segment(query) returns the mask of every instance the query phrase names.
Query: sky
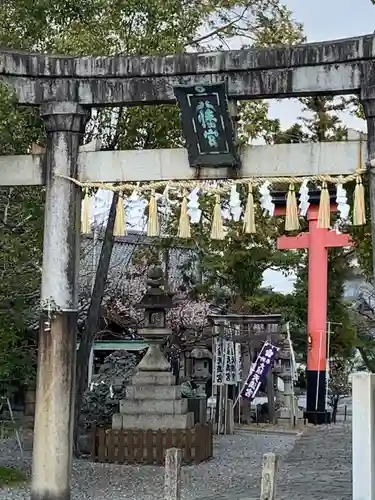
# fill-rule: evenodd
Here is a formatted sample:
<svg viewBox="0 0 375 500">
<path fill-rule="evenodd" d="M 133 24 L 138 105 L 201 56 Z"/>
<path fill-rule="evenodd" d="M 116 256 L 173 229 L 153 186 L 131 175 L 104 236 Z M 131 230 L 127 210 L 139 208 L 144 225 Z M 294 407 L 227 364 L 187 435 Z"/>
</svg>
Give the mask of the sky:
<svg viewBox="0 0 375 500">
<path fill-rule="evenodd" d="M 283 0 L 293 13 L 294 18 L 304 25 L 304 31 L 309 42 L 327 41 L 336 39 L 354 37 L 373 33 L 375 29 L 375 7 L 370 0 Z M 270 117 L 279 118 L 284 126 L 289 127 L 300 114 L 300 107 L 295 100 L 290 99 L 280 102 L 273 102 L 270 107 Z M 267 271 L 264 276 L 264 286 L 270 286 L 276 291 L 287 293 L 293 290 L 295 276 L 284 277 L 280 272 Z M 365 130 L 365 122 L 345 114 L 343 120 L 348 127 L 360 130 Z"/>
<path fill-rule="evenodd" d="M 284 2 L 293 13 L 295 20 L 303 24 L 305 34 L 309 42 L 327 41 L 336 39 L 353 37 L 373 33 L 375 29 L 375 7 L 370 0 L 284 0 Z M 279 103 L 275 103 L 271 105 L 270 114 L 272 118 L 280 118 L 285 126 L 291 126 L 300 112 L 300 108 L 298 104 L 295 100 L 289 99 Z M 347 127 L 364 130 L 364 122 L 347 115 L 346 118 Z"/>
</svg>

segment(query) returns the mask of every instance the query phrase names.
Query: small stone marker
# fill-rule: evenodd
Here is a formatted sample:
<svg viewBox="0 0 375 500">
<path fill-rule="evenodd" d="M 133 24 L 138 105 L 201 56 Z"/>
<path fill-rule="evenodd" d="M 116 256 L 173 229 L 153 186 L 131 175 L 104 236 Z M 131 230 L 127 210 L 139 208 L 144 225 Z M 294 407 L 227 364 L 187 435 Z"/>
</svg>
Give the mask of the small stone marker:
<svg viewBox="0 0 375 500">
<path fill-rule="evenodd" d="M 165 469 L 164 492 L 164 500 L 180 500 L 181 496 L 181 471 L 182 451 L 177 448 L 166 449 L 165 462 Z"/>
<path fill-rule="evenodd" d="M 276 478 L 278 462 L 278 457 L 273 453 L 267 453 L 263 455 L 262 473 L 261 482 L 261 491 L 260 500 L 275 500 L 276 494 Z"/>
</svg>

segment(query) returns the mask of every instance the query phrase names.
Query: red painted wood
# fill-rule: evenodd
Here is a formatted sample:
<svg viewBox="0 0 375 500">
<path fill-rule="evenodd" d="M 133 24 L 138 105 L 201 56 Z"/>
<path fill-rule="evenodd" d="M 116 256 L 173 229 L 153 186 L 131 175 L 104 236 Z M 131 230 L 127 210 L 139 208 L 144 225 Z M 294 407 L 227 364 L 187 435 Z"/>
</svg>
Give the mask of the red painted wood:
<svg viewBox="0 0 375 500">
<path fill-rule="evenodd" d="M 309 208 L 307 215 L 309 223 L 309 232 L 294 236 L 282 236 L 277 239 L 277 249 L 301 249 L 306 248 L 308 251 L 308 333 L 311 340 L 307 358 L 307 370 L 326 371 L 326 346 L 327 342 L 326 337 L 327 313 L 328 283 L 328 248 L 333 247 L 341 247 L 352 246 L 353 243 L 348 235 L 342 234 L 338 234 L 335 230 L 323 229 L 317 227 L 318 221 L 318 214 L 319 208 L 316 206 Z M 278 209 L 278 215 L 281 215 L 283 209 Z M 332 212 L 336 207 L 331 207 Z"/>
</svg>

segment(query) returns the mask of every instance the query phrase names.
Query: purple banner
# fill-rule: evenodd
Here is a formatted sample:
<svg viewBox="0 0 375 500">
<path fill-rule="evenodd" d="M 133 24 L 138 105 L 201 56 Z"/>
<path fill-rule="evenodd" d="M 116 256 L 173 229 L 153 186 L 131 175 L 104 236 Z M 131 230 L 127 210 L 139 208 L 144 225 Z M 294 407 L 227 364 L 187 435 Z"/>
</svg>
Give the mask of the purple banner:
<svg viewBox="0 0 375 500">
<path fill-rule="evenodd" d="M 255 397 L 262 383 L 265 379 L 268 373 L 270 367 L 273 364 L 279 348 L 267 342 L 265 342 L 249 374 L 241 392 L 241 397 L 247 399 L 251 402 Z"/>
</svg>

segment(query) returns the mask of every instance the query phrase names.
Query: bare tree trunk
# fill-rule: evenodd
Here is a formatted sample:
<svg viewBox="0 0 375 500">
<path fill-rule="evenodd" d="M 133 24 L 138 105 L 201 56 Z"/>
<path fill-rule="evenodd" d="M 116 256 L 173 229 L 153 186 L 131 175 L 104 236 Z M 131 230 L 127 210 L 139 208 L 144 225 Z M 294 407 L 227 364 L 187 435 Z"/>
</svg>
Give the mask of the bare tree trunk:
<svg viewBox="0 0 375 500">
<path fill-rule="evenodd" d="M 119 192 L 114 192 L 104 237 L 93 289 L 84 329 L 77 354 L 76 380 L 75 418 L 74 425 L 74 452 L 75 456 L 79 456 L 80 452 L 78 444 L 78 432 L 80 411 L 84 393 L 87 387 L 88 379 L 88 367 L 91 350 L 96 332 L 97 332 L 100 318 L 101 306 L 105 288 L 112 252 L 114 242 L 113 233 L 116 215 L 116 207 L 119 196 Z"/>
<path fill-rule="evenodd" d="M 332 422 L 335 423 L 336 423 L 337 419 L 337 414 L 338 408 L 339 398 L 334 398 L 332 406 Z"/>
<path fill-rule="evenodd" d="M 362 357 L 364 364 L 369 371 L 373 373 L 375 372 L 375 364 L 373 360 L 368 356 L 365 349 L 361 346 L 359 346 L 358 349 Z"/>
</svg>

